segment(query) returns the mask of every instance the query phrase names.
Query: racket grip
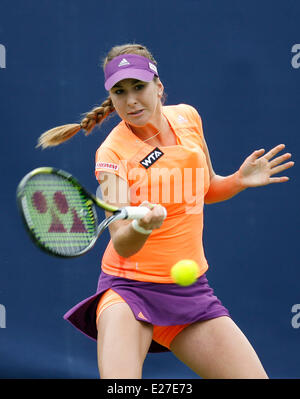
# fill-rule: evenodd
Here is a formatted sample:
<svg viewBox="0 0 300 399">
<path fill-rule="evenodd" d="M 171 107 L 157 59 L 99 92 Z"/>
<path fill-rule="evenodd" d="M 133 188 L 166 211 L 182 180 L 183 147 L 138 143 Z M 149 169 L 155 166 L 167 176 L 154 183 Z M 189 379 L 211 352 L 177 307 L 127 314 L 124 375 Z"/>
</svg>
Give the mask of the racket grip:
<svg viewBox="0 0 300 399">
<path fill-rule="evenodd" d="M 142 206 L 136 207 L 138 206 L 127 206 L 129 207 L 125 207 L 125 209 L 127 213 L 127 219 L 142 219 L 150 210 L 149 208 Z M 165 217 L 167 216 L 167 212 L 165 208 L 163 207 L 165 215 Z"/>
</svg>

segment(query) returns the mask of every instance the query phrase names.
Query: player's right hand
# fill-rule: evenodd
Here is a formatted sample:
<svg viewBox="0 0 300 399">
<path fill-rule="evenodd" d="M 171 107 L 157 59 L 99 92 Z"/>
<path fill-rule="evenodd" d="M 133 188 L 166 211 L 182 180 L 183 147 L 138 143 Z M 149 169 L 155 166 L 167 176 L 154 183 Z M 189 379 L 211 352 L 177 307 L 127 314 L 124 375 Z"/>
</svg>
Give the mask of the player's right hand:
<svg viewBox="0 0 300 399">
<path fill-rule="evenodd" d="M 163 223 L 163 222 L 166 217 L 166 211 L 164 207 L 162 205 L 158 204 L 152 204 L 148 201 L 144 201 L 138 206 L 144 206 L 151 210 L 142 218 L 143 219 L 138 220 L 138 224 L 142 227 L 147 230 L 151 230 L 160 228 Z"/>
</svg>

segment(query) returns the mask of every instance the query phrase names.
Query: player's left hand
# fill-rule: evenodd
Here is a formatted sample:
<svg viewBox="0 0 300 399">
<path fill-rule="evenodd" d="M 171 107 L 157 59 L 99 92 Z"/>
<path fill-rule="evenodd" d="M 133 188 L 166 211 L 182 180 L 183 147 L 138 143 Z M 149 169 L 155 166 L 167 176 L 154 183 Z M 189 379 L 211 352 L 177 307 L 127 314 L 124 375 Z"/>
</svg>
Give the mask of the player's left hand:
<svg viewBox="0 0 300 399">
<path fill-rule="evenodd" d="M 283 143 L 275 147 L 265 154 L 265 150 L 263 149 L 257 150 L 245 159 L 239 170 L 239 176 L 241 184 L 245 187 L 253 187 L 267 185 L 271 183 L 280 183 L 288 181 L 289 177 L 285 176 L 281 177 L 270 177 L 285 170 L 291 168 L 294 164 L 294 162 L 284 162 L 291 158 L 291 153 L 286 153 L 280 156 L 276 157 L 275 156 L 286 147 Z"/>
</svg>

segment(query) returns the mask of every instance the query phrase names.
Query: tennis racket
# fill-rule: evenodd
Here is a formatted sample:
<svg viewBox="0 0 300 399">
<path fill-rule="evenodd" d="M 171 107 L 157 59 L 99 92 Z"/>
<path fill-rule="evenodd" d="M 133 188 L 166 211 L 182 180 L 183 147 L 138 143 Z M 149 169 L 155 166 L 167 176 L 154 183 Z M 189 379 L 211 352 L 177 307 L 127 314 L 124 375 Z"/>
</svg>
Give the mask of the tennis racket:
<svg viewBox="0 0 300 399">
<path fill-rule="evenodd" d="M 81 256 L 92 249 L 101 233 L 114 221 L 124 219 L 139 219 L 145 216 L 149 209 L 142 206 L 129 206 L 121 208 L 110 205 L 91 194 L 70 174 L 62 170 L 49 167 L 41 167 L 29 172 L 20 182 L 17 188 L 17 204 L 22 216 L 25 227 L 34 243 L 41 249 L 51 255 L 66 258 Z M 99 225 L 96 210 L 96 206 L 113 214 L 105 218 Z"/>
</svg>

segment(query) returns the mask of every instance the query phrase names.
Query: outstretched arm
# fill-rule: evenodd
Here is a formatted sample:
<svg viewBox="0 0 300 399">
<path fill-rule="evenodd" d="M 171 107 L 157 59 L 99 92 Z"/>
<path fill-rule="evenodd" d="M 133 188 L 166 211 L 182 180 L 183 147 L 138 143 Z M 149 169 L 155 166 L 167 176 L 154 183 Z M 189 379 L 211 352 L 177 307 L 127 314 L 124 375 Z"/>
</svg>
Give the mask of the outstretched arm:
<svg viewBox="0 0 300 399">
<path fill-rule="evenodd" d="M 231 198 L 248 187 L 256 187 L 266 185 L 273 183 L 280 183 L 288 181 L 289 177 L 285 176 L 281 177 L 271 177 L 293 166 L 295 162 L 285 162 L 291 157 L 291 153 L 286 153 L 280 156 L 274 157 L 285 148 L 285 144 L 280 144 L 265 154 L 265 150 L 263 149 L 257 150 L 247 157 L 237 172 L 229 176 L 224 177 L 215 174 L 213 170 L 207 146 L 205 144 L 205 152 L 210 172 L 210 186 L 205 198 L 205 203 L 207 204 L 224 201 Z"/>
</svg>

